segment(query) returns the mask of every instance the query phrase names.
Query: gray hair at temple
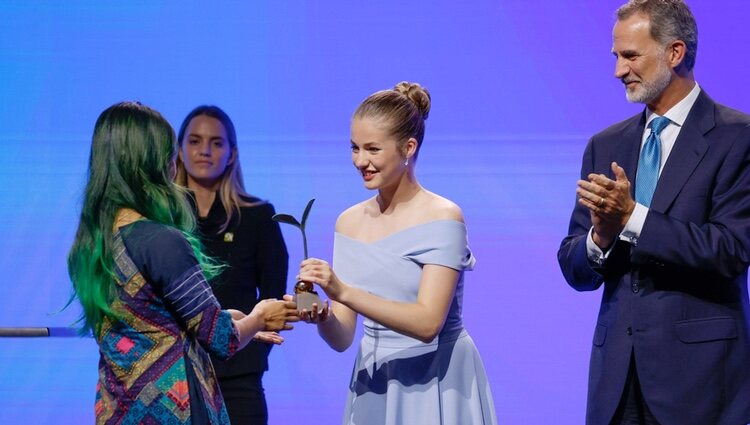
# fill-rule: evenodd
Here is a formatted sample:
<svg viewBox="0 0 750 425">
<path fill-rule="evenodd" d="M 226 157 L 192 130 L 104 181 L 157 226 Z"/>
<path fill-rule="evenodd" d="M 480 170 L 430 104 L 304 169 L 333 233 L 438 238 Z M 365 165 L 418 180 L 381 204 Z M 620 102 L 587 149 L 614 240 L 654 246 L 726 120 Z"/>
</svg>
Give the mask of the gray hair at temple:
<svg viewBox="0 0 750 425">
<path fill-rule="evenodd" d="M 682 40 L 686 45 L 686 54 L 683 62 L 689 72 L 695 65 L 698 43 L 698 35 L 697 26 L 694 16 L 685 2 L 681 0 L 631 0 L 616 11 L 616 16 L 619 21 L 625 20 L 635 14 L 639 13 L 648 17 L 650 21 L 650 33 L 653 39 L 665 46 L 676 40 Z"/>
</svg>

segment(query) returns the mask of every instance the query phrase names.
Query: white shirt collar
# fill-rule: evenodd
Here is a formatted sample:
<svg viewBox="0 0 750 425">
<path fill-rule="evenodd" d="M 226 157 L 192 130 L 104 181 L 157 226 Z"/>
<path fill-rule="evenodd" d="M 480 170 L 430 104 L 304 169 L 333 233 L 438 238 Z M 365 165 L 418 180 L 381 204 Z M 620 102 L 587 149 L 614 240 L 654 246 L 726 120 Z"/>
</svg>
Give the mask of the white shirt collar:
<svg viewBox="0 0 750 425">
<path fill-rule="evenodd" d="M 701 90 L 698 84 L 696 83 L 690 92 L 681 100 L 666 112 L 663 116 L 669 118 L 672 123 L 682 127 Z M 654 113 L 647 108 L 647 112 L 646 129 L 651 121 L 657 117 L 658 115 Z"/>
</svg>

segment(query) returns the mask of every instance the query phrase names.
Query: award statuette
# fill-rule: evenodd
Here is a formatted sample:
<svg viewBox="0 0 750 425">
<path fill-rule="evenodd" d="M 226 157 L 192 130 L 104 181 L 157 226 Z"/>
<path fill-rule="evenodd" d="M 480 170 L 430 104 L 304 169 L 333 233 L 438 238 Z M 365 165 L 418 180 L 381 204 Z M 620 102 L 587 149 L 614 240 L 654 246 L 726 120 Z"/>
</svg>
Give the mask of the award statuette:
<svg viewBox="0 0 750 425">
<path fill-rule="evenodd" d="M 323 308 L 323 304 L 317 293 L 313 289 L 313 285 L 310 283 L 299 281 L 295 284 L 294 293 L 295 291 L 294 299 L 299 310 L 305 309 L 311 312 L 313 304 L 317 304 L 318 308 Z M 290 224 L 300 229 L 302 234 L 304 254 L 304 259 L 308 258 L 307 240 L 305 230 L 305 225 L 307 218 L 315 199 L 311 199 L 308 203 L 304 211 L 300 223 L 292 216 L 288 214 L 275 214 L 272 218 L 275 222 Z"/>
</svg>

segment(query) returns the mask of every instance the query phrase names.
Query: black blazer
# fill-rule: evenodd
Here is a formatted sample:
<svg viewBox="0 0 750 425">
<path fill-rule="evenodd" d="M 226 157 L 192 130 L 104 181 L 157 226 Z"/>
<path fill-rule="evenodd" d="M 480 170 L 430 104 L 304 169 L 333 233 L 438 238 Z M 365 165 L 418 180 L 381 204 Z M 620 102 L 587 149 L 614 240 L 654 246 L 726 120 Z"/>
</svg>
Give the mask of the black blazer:
<svg viewBox="0 0 750 425">
<path fill-rule="evenodd" d="M 257 198 L 242 198 L 248 202 L 261 204 L 250 207 L 241 207 L 239 216 L 235 213 L 229 227 L 223 232 L 219 233 L 219 229 L 227 218 L 218 193 L 207 217 L 197 219 L 198 230 L 208 254 L 227 264 L 228 268 L 211 283 L 213 291 L 223 309 L 236 309 L 248 314 L 259 300 L 270 298 L 281 298 L 286 291 L 286 284 L 288 269 L 288 253 L 278 224 L 270 218 L 276 213 L 272 205 Z M 218 377 L 234 376 L 242 374 L 262 372 L 268 369 L 267 357 L 271 349 L 271 344 L 253 341 L 227 361 L 211 357 Z M 193 198 L 189 197 L 194 208 L 195 204 Z"/>
<path fill-rule="evenodd" d="M 608 424 L 621 398 L 632 352 L 645 400 L 658 421 L 664 425 L 747 424 L 750 420 L 750 310 L 748 299 L 747 270 L 750 263 L 750 116 L 717 104 L 702 91 L 691 110 L 662 171 L 645 224 L 636 246 L 618 240 L 601 268 L 587 259 L 586 239 L 591 223 L 588 210 L 577 204 L 571 218 L 568 236 L 564 239 L 558 252 L 559 264 L 569 285 L 581 291 L 604 287 L 591 353 L 587 418 L 589 424 Z M 626 171 L 633 186 L 646 116 L 645 112 L 615 125 L 592 137 L 584 153 L 581 174 L 583 180 L 591 172 L 612 176 L 609 163 L 616 160 Z"/>
</svg>

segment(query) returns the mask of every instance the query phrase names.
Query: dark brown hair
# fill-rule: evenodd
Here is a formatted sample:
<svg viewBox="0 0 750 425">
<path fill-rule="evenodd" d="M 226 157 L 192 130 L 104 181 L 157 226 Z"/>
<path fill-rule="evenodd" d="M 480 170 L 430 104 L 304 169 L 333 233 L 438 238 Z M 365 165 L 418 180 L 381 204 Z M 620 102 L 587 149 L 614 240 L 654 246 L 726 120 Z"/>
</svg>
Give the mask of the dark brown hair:
<svg viewBox="0 0 750 425">
<path fill-rule="evenodd" d="M 650 24 L 650 34 L 653 39 L 665 46 L 676 40 L 682 40 L 687 46 L 684 63 L 687 70 L 692 70 L 695 64 L 698 44 L 698 33 L 696 21 L 687 4 L 680 0 L 631 0 L 619 8 L 616 13 L 617 19 L 621 21 L 629 18 L 635 14 L 642 14 L 649 18 Z"/>
</svg>

